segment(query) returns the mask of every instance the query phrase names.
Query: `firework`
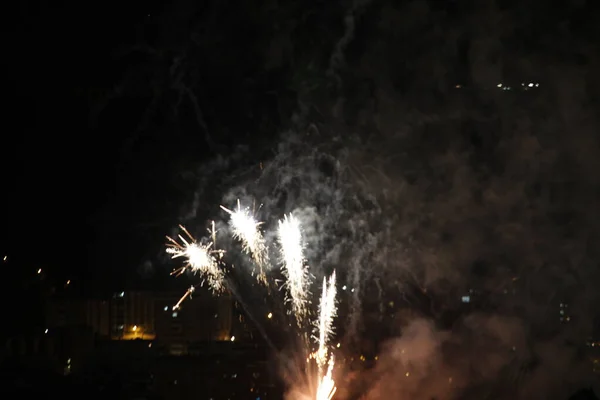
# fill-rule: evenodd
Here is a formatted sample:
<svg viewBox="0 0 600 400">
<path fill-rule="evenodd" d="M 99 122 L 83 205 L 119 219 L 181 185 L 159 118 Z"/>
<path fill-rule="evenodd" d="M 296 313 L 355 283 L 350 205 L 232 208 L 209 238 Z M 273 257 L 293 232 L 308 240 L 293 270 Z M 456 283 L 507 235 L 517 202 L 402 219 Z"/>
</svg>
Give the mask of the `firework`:
<svg viewBox="0 0 600 400">
<path fill-rule="evenodd" d="M 333 397 L 337 389 L 333 380 L 332 375 L 334 364 L 334 360 L 333 356 L 329 359 L 327 373 L 320 379 L 315 398 L 317 400 L 331 400 Z"/>
<path fill-rule="evenodd" d="M 175 275 L 180 275 L 188 269 L 201 275 L 207 281 L 210 288 L 215 292 L 221 292 L 224 288 L 224 274 L 219 265 L 224 252 L 213 248 L 214 244 L 215 231 L 213 222 L 212 231 L 213 241 L 207 244 L 198 243 L 190 233 L 183 226 L 179 226 L 182 231 L 187 237 L 178 234 L 179 242 L 167 236 L 167 253 L 171 254 L 172 259 L 183 257 L 186 259 L 184 266 L 172 272 Z"/>
<path fill-rule="evenodd" d="M 323 279 L 323 287 L 316 320 L 310 324 L 305 324 L 309 312 L 310 278 L 309 269 L 303 254 L 303 241 L 300 221 L 291 214 L 279 221 L 278 232 L 278 241 L 281 255 L 282 271 L 285 278 L 286 296 L 299 327 L 304 329 L 312 325 L 316 331 L 313 337 L 317 347 L 307 360 L 314 359 L 318 368 L 318 383 L 316 393 L 310 396 L 316 400 L 331 400 L 337 391 L 333 378 L 334 358 L 329 349 L 330 338 L 333 333 L 333 322 L 337 313 L 336 302 L 336 275 L 335 270 L 330 277 Z M 226 277 L 221 265 L 224 251 L 216 249 L 216 229 L 213 221 L 210 242 L 199 242 L 180 224 L 182 234 L 178 235 L 177 240 L 167 237 L 167 252 L 174 258 L 184 257 L 186 263 L 180 268 L 174 271 L 171 275 L 180 275 L 187 270 L 200 274 L 214 292 L 221 292 L 225 287 Z M 259 269 L 259 279 L 266 283 L 264 271 L 269 265 L 267 246 L 259 227 L 263 224 L 253 217 L 248 208 L 242 209 L 239 200 L 235 211 L 220 207 L 230 215 L 229 224 L 232 230 L 234 238 L 242 242 L 244 252 L 250 255 Z M 192 285 L 172 309 L 177 309 L 186 298 L 191 297 L 196 289 Z M 306 350 L 309 351 L 309 336 L 305 335 Z M 235 286 L 230 281 L 226 286 L 233 291 Z"/>
<path fill-rule="evenodd" d="M 279 221 L 278 238 L 280 246 L 283 272 L 286 278 L 286 285 L 289 292 L 289 299 L 292 305 L 292 311 L 295 315 L 298 323 L 300 325 L 307 312 L 307 305 L 309 278 L 308 268 L 305 264 L 300 223 L 293 215 L 283 217 L 285 218 Z"/>
<path fill-rule="evenodd" d="M 258 271 L 257 275 L 260 282 L 267 283 L 265 272 L 269 264 L 267 247 L 263 236 L 259 228 L 263 223 L 256 220 L 252 215 L 248 208 L 242 209 L 238 199 L 237 206 L 237 210 L 233 211 L 221 205 L 221 209 L 227 212 L 230 216 L 229 224 L 232 230 L 234 238 L 242 242 L 244 252 L 250 255 L 258 267 Z"/>
<path fill-rule="evenodd" d="M 336 275 L 334 270 L 328 281 L 325 277 L 323 280 L 323 287 L 322 294 L 319 306 L 319 314 L 318 319 L 315 324 L 318 332 L 316 339 L 317 340 L 318 348 L 314 356 L 320 371 L 321 371 L 327 362 L 329 350 L 328 352 L 329 339 L 333 332 L 333 322 L 337 313 L 336 300 L 336 287 L 335 285 Z"/>
<path fill-rule="evenodd" d="M 191 286 L 173 307 L 173 310 L 175 310 L 179 309 L 180 306 L 183 301 L 188 297 L 190 297 L 195 290 L 195 286 Z"/>
</svg>

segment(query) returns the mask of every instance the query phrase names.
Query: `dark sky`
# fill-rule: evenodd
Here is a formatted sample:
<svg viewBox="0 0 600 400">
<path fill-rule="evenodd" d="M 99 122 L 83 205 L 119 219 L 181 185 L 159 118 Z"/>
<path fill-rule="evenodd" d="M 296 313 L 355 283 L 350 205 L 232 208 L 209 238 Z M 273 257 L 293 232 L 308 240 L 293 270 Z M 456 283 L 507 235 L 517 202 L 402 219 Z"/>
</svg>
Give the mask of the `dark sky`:
<svg viewBox="0 0 600 400">
<path fill-rule="evenodd" d="M 108 269 L 134 271 L 146 260 L 157 258 L 150 246 L 161 242 L 158 233 L 176 224 L 195 188 L 185 176 L 195 178 L 201 164 L 217 154 L 228 155 L 237 144 L 250 145 L 262 156 L 240 161 L 254 165 L 274 148 L 268 140 L 293 124 L 291 114 L 308 105 L 301 100 L 307 86 L 323 87 L 328 99 L 308 106 L 309 119 L 322 123 L 329 98 L 337 97 L 328 72 L 331 52 L 342 43 L 345 2 L 334 2 L 325 7 L 322 2 L 267 4 L 259 8 L 250 4 L 234 5 L 181 1 L 170 4 L 155 2 L 128 3 L 22 2 L 5 13 L 3 95 L 6 100 L 2 164 L 5 221 L 2 225 L 3 249 L 12 255 L 23 255 L 28 263 L 45 263 L 72 271 L 111 265 Z M 375 2 L 365 10 L 351 40 L 342 45 L 348 66 L 337 77 L 347 81 L 344 97 L 347 104 L 356 104 L 380 85 L 397 90 L 418 109 L 439 107 L 437 100 L 458 83 L 472 87 L 499 76 L 516 81 L 537 76 L 536 65 L 556 62 L 592 65 L 597 31 L 593 29 L 593 7 L 583 0 L 566 7 L 564 2 L 501 2 L 478 6 L 471 2 L 406 2 L 401 19 L 387 21 L 401 44 L 394 59 L 389 52 L 386 62 L 370 65 L 365 56 L 383 36 L 377 36 L 382 13 L 388 16 L 385 3 Z M 192 88 L 203 115 L 202 124 L 184 88 Z M 388 83 L 360 78 L 378 67 Z M 277 40 L 286 29 L 295 32 L 291 46 Z M 454 49 L 441 42 L 441 37 L 452 37 Z M 413 47 L 405 37 L 417 37 L 419 44 Z M 353 123 L 355 116 L 348 114 L 345 122 Z M 436 73 L 436 83 L 428 77 Z M 115 252 L 120 246 L 128 251 Z"/>
<path fill-rule="evenodd" d="M 277 109 L 268 92 L 278 82 L 277 72 L 267 80 L 257 66 L 263 59 L 252 60 L 254 47 L 260 45 L 251 25 L 231 7 L 182 1 L 175 4 L 163 4 L 159 2 L 121 3 L 59 3 L 24 2 L 14 9 L 7 23 L 10 33 L 5 36 L 5 84 L 7 134 L 3 136 L 3 180 L 6 200 L 2 247 L 14 262 L 50 266 L 62 275 L 94 275 L 96 279 L 135 281 L 148 274 L 148 262 L 160 264 L 165 233 L 178 224 L 180 216 L 193 194 L 196 170 L 207 157 L 228 153 L 232 146 L 270 135 L 252 132 L 258 123 L 245 123 L 261 108 Z M 195 95 L 207 121 L 200 123 L 192 101 L 178 84 L 173 69 L 178 52 L 185 54 L 183 84 L 201 92 Z M 195 30 L 214 42 L 207 50 L 192 51 Z M 203 20 L 209 20 L 216 32 L 207 34 Z M 208 140 L 203 124 L 210 125 L 214 139 Z M 274 132 L 275 122 L 271 121 L 267 131 Z M 212 9 L 218 16 L 210 21 Z M 246 104 L 256 104 L 253 110 Z"/>
<path fill-rule="evenodd" d="M 120 114 L 106 129 L 98 129 L 90 123 L 89 113 L 95 102 L 117 82 L 125 71 L 124 65 L 114 61 L 114 50 L 135 42 L 135 35 L 156 8 L 149 1 L 138 4 L 131 2 L 126 6 L 102 2 L 90 3 L 56 2 L 19 2 L 19 7 L 6 14 L 8 31 L 3 40 L 5 51 L 4 95 L 6 104 L 10 104 L 5 113 L 6 128 L 3 137 L 2 173 L 5 197 L 2 249 L 15 261 L 19 259 L 28 264 L 50 265 L 55 270 L 70 274 L 83 271 L 94 257 L 94 243 L 100 238 L 103 246 L 117 244 L 124 232 L 113 225 L 115 242 L 111 244 L 101 235 L 103 213 L 117 211 L 119 207 L 114 205 L 133 195 L 127 187 L 129 166 L 122 166 L 120 150 L 135 122 L 138 110 L 117 109 Z M 136 164 L 135 155 L 124 164 Z"/>
<path fill-rule="evenodd" d="M 326 121 L 324 109 L 332 106 L 341 90 L 347 109 L 364 106 L 364 98 L 392 87 L 419 110 L 429 112 L 453 101 L 447 91 L 457 84 L 479 89 L 493 80 L 549 79 L 549 70 L 536 71 L 536 65 L 554 66 L 554 71 L 594 64 L 594 44 L 598 34 L 591 17 L 596 9 L 584 0 L 566 6 L 564 2 L 496 2 L 478 6 L 470 2 L 403 2 L 400 20 L 385 3 L 376 2 L 365 8 L 348 43 L 343 42 L 345 2 L 335 2 L 324 6 L 322 2 L 267 4 L 263 6 L 196 3 L 182 0 L 168 5 L 157 2 L 122 3 L 22 2 L 5 13 L 7 34 L 3 37 L 5 120 L 2 163 L 5 221 L 2 225 L 3 250 L 29 264 L 43 263 L 71 273 L 106 268 L 119 274 L 131 272 L 134 281 L 146 261 L 156 262 L 163 231 L 169 230 L 188 209 L 202 164 L 217 155 L 229 155 L 237 145 L 247 145 L 258 155 L 237 160 L 240 166 L 257 164 L 276 147 L 269 140 L 296 123 L 292 115 L 303 109 L 306 123 Z M 384 37 L 400 41 L 384 61 L 370 64 L 366 57 Z M 336 46 L 341 46 L 346 65 L 337 76 L 337 88 L 332 83 L 331 66 Z M 323 88 L 324 94 L 311 104 L 311 87 Z M 470 100 L 485 107 L 483 91 Z M 378 31 L 386 23 L 393 27 L 387 37 Z M 378 68 L 383 81 L 366 77 Z M 356 115 L 345 114 L 345 123 L 356 124 Z M 293 32 L 289 44 L 280 32 Z M 185 93 L 192 88 L 197 104 Z M 414 46 L 407 37 L 419 38 Z M 340 90 L 339 80 L 347 82 Z"/>
</svg>

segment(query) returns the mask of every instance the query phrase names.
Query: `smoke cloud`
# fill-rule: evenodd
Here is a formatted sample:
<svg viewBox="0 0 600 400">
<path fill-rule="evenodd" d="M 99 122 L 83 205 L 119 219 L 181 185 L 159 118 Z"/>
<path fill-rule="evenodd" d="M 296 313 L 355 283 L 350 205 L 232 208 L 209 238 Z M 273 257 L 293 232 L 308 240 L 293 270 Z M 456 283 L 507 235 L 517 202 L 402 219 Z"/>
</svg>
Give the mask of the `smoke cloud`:
<svg viewBox="0 0 600 400">
<path fill-rule="evenodd" d="M 524 54 L 521 49 L 508 45 L 530 21 L 516 8 L 507 12 L 486 1 L 461 17 L 422 0 L 398 7 L 370 5 L 358 37 L 354 19 L 336 51 L 336 76 L 346 81 L 332 96 L 329 92 L 302 92 L 296 130 L 284 133 L 272 156 L 257 161 L 251 175 L 236 175 L 221 202 L 229 207 L 237 198 L 263 205 L 257 212 L 264 218 L 268 241 L 278 218 L 291 211 L 303 224 L 307 259 L 318 282 L 335 268 L 338 272 L 342 307 L 338 324 L 339 356 L 340 398 L 398 399 L 565 399 L 574 391 L 593 382 L 587 342 L 597 333 L 598 242 L 600 225 L 597 203 L 600 180 L 598 122 L 591 101 L 598 93 L 591 74 L 599 60 L 582 45 L 577 48 L 587 60 L 583 66 L 553 53 Z M 373 366 L 351 373 L 363 348 Z M 560 36 L 550 29 L 537 45 Z M 410 32 L 415 42 L 403 40 Z M 567 47 L 559 43 L 560 51 L 569 53 Z"/>
</svg>

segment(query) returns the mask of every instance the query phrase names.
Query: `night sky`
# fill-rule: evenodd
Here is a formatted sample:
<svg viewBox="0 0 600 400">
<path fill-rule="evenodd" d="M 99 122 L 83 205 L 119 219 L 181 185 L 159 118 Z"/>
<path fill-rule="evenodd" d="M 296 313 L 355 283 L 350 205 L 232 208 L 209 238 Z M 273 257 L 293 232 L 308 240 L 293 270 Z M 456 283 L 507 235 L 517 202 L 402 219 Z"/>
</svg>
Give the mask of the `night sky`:
<svg viewBox="0 0 600 400">
<path fill-rule="evenodd" d="M 388 389 L 409 392 L 442 384 L 427 380 L 426 369 L 433 365 L 465 377 L 463 367 L 448 360 L 459 351 L 469 361 L 490 350 L 474 386 L 486 384 L 514 360 L 489 349 L 531 344 L 519 357 L 532 357 L 519 392 L 525 398 L 566 369 L 579 374 L 578 352 L 563 343 L 582 343 L 597 333 L 600 221 L 600 143 L 598 113 L 600 96 L 599 5 L 592 1 L 305 1 L 232 2 L 179 0 L 165 4 L 158 2 L 20 2 L 5 9 L 2 35 L 4 117 L 0 148 L 2 152 L 2 252 L 9 257 L 5 280 L 24 279 L 41 267 L 55 280 L 75 278 L 84 292 L 163 285 L 173 264 L 164 256 L 164 236 L 175 233 L 179 222 L 202 236 L 209 219 L 226 220 L 218 204 L 233 205 L 236 198 L 261 203 L 267 230 L 283 212 L 296 212 L 306 224 L 307 256 L 315 265 L 317 278 L 337 267 L 344 282 L 358 287 L 349 299 L 358 309 L 399 299 L 413 305 L 422 318 L 386 346 L 412 344 L 427 354 L 443 346 L 445 357 L 414 357 L 423 378 L 412 386 Z M 472 290 L 482 294 L 481 308 L 468 317 L 459 312 L 461 296 Z M 561 302 L 572 304 L 574 323 L 564 331 L 554 325 Z M 351 334 L 365 333 L 359 318 L 348 324 Z M 567 373 L 564 382 L 577 381 Z M 547 361 L 553 353 L 560 362 Z M 470 386 L 456 377 L 457 385 Z"/>
</svg>

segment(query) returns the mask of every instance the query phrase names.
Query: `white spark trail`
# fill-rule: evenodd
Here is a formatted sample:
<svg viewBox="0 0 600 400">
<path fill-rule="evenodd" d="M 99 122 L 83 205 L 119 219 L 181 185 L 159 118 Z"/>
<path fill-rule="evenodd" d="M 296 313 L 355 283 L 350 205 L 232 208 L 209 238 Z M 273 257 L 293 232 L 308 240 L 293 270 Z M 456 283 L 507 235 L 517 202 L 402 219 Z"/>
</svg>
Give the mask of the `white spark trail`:
<svg viewBox="0 0 600 400">
<path fill-rule="evenodd" d="M 230 215 L 230 219 L 229 224 L 232 230 L 233 237 L 242 242 L 244 252 L 250 255 L 258 267 L 258 271 L 257 275 L 260 282 L 267 283 L 265 272 L 269 267 L 268 252 L 264 237 L 260 230 L 260 226 L 264 223 L 256 220 L 252 215 L 249 208 L 242 208 L 238 199 L 237 206 L 237 210 L 233 211 L 221 205 L 220 207 Z"/>
<path fill-rule="evenodd" d="M 278 238 L 280 246 L 283 272 L 287 279 L 286 283 L 289 293 L 289 299 L 292 304 L 292 311 L 295 315 L 299 326 L 307 313 L 309 277 L 308 268 L 304 261 L 301 228 L 300 222 L 291 214 L 279 221 Z"/>
<path fill-rule="evenodd" d="M 320 380 L 316 395 L 316 400 L 331 400 L 335 394 L 337 389 L 335 385 L 335 381 L 333 380 L 332 375 L 334 364 L 334 360 L 333 355 L 329 360 L 327 372 Z"/>
<path fill-rule="evenodd" d="M 317 342 L 318 346 L 315 357 L 320 373 L 327 362 L 329 353 L 329 340 L 333 332 L 333 323 L 337 314 L 336 299 L 337 292 L 336 285 L 336 274 L 334 270 L 328 281 L 325 277 L 323 280 L 323 287 L 322 294 L 319 306 L 319 316 L 315 325 L 318 330 Z"/>
</svg>

